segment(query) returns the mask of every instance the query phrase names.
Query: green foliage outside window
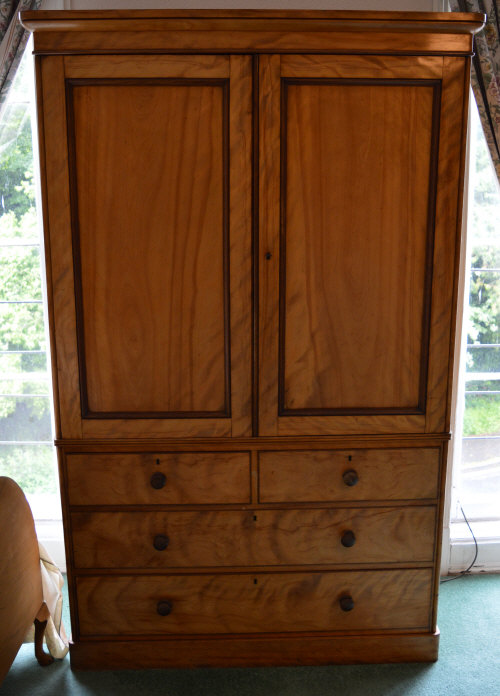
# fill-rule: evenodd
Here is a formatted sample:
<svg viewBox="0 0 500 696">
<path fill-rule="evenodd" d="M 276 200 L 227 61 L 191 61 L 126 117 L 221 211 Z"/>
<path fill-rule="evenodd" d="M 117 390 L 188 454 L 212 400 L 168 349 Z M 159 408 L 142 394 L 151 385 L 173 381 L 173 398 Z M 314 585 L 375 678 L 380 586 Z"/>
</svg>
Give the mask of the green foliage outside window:
<svg viewBox="0 0 500 696">
<path fill-rule="evenodd" d="M 47 442 L 51 440 L 50 399 L 45 348 L 45 334 L 41 283 L 39 239 L 35 206 L 31 125 L 31 108 L 24 78 L 29 65 L 23 60 L 13 88 L 13 97 L 7 106 L 0 125 L 0 395 L 0 441 L 7 443 L 0 446 L 0 474 L 14 478 L 26 493 L 56 493 L 53 447 L 49 445 L 31 444 L 16 444 L 20 442 Z"/>
</svg>

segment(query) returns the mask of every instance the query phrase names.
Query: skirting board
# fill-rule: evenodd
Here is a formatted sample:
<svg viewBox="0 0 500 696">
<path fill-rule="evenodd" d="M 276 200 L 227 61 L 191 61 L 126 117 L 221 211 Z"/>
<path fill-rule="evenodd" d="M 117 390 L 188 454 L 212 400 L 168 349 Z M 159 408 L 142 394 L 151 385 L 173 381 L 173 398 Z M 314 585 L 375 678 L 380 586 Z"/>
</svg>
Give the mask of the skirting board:
<svg viewBox="0 0 500 696">
<path fill-rule="evenodd" d="M 127 669 L 209 667 L 236 667 L 347 664 L 402 662 L 435 662 L 438 657 L 439 631 L 434 634 L 383 634 L 359 636 L 355 635 L 343 636 L 336 635 L 310 636 L 299 635 L 274 637 L 242 638 L 226 636 L 208 638 L 195 638 L 173 637 L 169 639 L 147 640 L 82 640 L 70 646 L 71 666 L 75 669 Z"/>
<path fill-rule="evenodd" d="M 478 555 L 474 565 L 469 572 L 472 573 L 496 573 L 500 572 L 500 539 L 488 541 L 480 540 L 478 543 Z M 459 573 L 468 568 L 474 557 L 475 553 L 475 546 L 473 541 L 452 541 L 450 547 L 449 574 L 452 575 Z"/>
</svg>

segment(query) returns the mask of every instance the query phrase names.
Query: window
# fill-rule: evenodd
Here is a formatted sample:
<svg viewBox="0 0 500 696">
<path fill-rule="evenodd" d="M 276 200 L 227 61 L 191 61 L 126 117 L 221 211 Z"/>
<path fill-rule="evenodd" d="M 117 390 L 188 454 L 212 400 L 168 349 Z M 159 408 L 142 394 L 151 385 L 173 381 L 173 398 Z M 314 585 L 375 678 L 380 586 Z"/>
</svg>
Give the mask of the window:
<svg viewBox="0 0 500 696">
<path fill-rule="evenodd" d="M 34 91 L 31 47 L 27 48 L 14 82 L 0 122 L 0 416 L 0 474 L 9 476 L 17 481 L 29 500 L 35 519 L 56 519 L 61 517 L 52 429 L 52 408 L 43 284 L 41 276 L 40 235 L 36 214 L 32 135 L 33 95 Z"/>
<path fill-rule="evenodd" d="M 471 537 L 464 527 L 461 506 L 477 535 L 489 538 L 500 536 L 500 448 L 500 193 L 498 183 L 489 154 L 474 100 L 472 100 L 471 119 L 467 267 L 465 285 L 465 292 L 468 299 L 464 319 L 464 351 L 459 389 L 456 435 L 455 472 L 451 515 L 453 536 L 466 539 Z"/>
</svg>

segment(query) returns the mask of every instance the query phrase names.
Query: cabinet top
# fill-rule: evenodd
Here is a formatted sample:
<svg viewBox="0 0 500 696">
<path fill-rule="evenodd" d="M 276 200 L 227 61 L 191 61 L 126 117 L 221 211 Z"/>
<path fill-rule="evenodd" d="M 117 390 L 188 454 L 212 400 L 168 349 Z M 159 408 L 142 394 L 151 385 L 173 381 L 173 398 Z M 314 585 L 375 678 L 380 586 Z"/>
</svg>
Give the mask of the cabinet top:
<svg viewBox="0 0 500 696">
<path fill-rule="evenodd" d="M 91 19 L 148 19 L 183 18 L 229 18 L 233 19 L 252 18 L 280 19 L 285 18 L 310 19 L 326 19 L 359 21 L 412 22 L 434 22 L 469 23 L 482 22 L 486 16 L 480 13 L 381 11 L 323 10 L 236 9 L 232 10 L 224 9 L 171 9 L 165 10 L 151 9 L 141 10 L 81 10 L 59 11 L 48 10 L 42 11 L 25 11 L 21 13 L 23 20 L 31 21 L 36 20 L 43 22 L 51 20 L 57 21 Z"/>
<path fill-rule="evenodd" d="M 26 11 L 21 13 L 22 25 L 35 33 L 35 52 L 40 54 L 143 52 L 233 52 L 237 53 L 348 52 L 407 54 L 445 54 L 464 55 L 472 53 L 472 35 L 483 28 L 485 15 L 478 13 L 436 13 L 361 11 L 284 10 L 149 10 L 64 11 Z"/>
</svg>

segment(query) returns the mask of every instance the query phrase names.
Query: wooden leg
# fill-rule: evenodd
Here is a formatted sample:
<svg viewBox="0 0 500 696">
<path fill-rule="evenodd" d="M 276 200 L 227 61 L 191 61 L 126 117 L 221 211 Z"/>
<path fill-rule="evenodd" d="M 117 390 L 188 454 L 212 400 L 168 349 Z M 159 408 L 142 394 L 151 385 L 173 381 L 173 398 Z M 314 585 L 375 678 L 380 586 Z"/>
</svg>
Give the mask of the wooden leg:
<svg viewBox="0 0 500 696">
<path fill-rule="evenodd" d="M 44 652 L 43 647 L 43 640 L 45 629 L 46 629 L 47 621 L 40 621 L 37 619 L 34 620 L 35 630 L 35 640 L 34 644 L 35 652 L 35 656 L 38 662 L 42 666 L 46 666 L 52 663 L 55 659 L 49 654 Z"/>
</svg>

